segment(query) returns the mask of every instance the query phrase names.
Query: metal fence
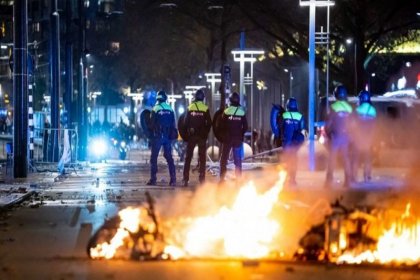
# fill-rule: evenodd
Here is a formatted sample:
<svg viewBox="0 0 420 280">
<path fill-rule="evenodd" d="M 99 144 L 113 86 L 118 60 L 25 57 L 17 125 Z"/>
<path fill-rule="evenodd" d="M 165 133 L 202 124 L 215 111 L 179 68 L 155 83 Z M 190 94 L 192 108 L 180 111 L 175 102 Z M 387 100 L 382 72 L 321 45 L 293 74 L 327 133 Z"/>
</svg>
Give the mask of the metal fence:
<svg viewBox="0 0 420 280">
<path fill-rule="evenodd" d="M 62 128 L 58 129 L 46 128 L 34 128 L 34 151 L 33 155 L 32 164 L 56 164 L 63 156 L 64 151 L 69 158 L 65 163 L 76 163 L 77 161 L 78 137 L 77 130 L 73 129 L 66 129 Z M 67 142 L 65 137 L 68 137 Z"/>
</svg>

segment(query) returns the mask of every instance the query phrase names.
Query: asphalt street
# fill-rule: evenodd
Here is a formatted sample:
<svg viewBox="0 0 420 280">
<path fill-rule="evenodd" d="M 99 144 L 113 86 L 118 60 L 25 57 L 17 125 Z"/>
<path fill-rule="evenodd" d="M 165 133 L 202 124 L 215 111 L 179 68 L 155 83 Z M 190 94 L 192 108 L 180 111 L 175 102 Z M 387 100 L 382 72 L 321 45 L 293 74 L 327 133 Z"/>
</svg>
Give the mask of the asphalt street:
<svg viewBox="0 0 420 280">
<path fill-rule="evenodd" d="M 216 185 L 217 177 L 209 172 L 207 176 L 208 182 L 206 186 L 197 186 L 198 174 L 192 173 L 190 187 L 168 188 L 168 171 L 164 162 L 160 162 L 158 186 L 145 186 L 149 173 L 149 165 L 142 160 L 135 161 L 133 156 L 129 161 L 110 160 L 106 163 L 84 164 L 69 170 L 66 176 L 59 178 L 56 172 L 33 173 L 25 180 L 17 182 L 5 182 L 2 186 L 3 190 L 17 189 L 30 194 L 22 201 L 0 211 L 0 279 L 355 279 L 420 279 L 419 269 L 409 268 L 383 268 L 364 266 L 362 267 L 290 262 L 286 260 L 277 262 L 246 262 L 230 260 L 149 261 L 145 262 L 114 260 L 90 260 L 87 254 L 87 244 L 91 236 L 107 219 L 116 215 L 118 211 L 128 206 L 140 205 L 146 201 L 145 192 L 149 192 L 156 202 L 156 209 L 162 217 L 178 213 L 174 201 L 181 202 L 183 208 L 188 208 L 204 190 L 215 189 L 219 198 L 237 188 L 239 183 L 232 180 L 223 186 Z M 324 171 L 312 172 L 303 170 L 298 173 L 298 185 L 293 187 L 286 186 L 281 196 L 281 207 L 287 208 L 289 220 L 284 221 L 285 250 L 293 250 L 304 231 L 316 220 L 322 218 L 322 213 L 317 213 L 319 204 L 328 204 L 339 198 L 345 205 L 376 204 L 385 207 L 413 195 L 407 193 L 404 189 L 405 170 L 387 169 L 376 169 L 374 173 L 374 178 L 370 185 L 358 184 L 349 189 L 343 189 L 340 184 L 341 175 L 337 175 L 337 185 L 327 191 L 323 186 Z M 243 175 L 244 181 L 255 180 L 262 190 L 274 179 L 266 175 L 277 167 L 273 164 L 257 163 L 248 165 Z M 181 178 L 182 164 L 177 164 L 178 178 Z M 227 177 L 232 179 L 232 173 Z"/>
</svg>

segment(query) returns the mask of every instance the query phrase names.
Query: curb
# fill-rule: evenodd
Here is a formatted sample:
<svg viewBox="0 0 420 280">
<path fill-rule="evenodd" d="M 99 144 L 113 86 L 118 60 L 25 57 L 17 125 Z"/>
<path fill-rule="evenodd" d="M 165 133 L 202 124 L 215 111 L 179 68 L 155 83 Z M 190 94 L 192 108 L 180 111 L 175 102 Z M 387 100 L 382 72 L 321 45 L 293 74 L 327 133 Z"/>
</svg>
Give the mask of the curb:
<svg viewBox="0 0 420 280">
<path fill-rule="evenodd" d="M 11 193 L 5 196 L 1 197 L 0 198 L 0 210 L 8 208 L 14 205 L 23 201 L 32 195 L 35 192 L 32 190 L 30 190 L 24 193 L 20 193 L 16 192 L 17 193 Z"/>
</svg>

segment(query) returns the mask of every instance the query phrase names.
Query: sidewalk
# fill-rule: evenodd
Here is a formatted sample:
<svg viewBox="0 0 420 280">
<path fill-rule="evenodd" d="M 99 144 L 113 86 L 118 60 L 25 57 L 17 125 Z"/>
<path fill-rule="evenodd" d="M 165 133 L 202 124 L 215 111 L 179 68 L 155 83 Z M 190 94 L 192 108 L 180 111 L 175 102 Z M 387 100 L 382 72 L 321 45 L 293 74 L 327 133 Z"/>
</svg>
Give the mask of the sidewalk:
<svg viewBox="0 0 420 280">
<path fill-rule="evenodd" d="M 17 203 L 19 203 L 32 195 L 36 190 L 37 192 L 39 184 L 50 184 L 54 182 L 54 178 L 58 177 L 58 173 L 50 172 L 36 173 L 32 173 L 28 172 L 28 178 L 23 178 L 15 179 L 11 176 L 5 174 L 5 166 L 1 166 L 0 169 L 1 176 L 0 185 L 0 210 L 6 208 L 10 207 Z"/>
</svg>

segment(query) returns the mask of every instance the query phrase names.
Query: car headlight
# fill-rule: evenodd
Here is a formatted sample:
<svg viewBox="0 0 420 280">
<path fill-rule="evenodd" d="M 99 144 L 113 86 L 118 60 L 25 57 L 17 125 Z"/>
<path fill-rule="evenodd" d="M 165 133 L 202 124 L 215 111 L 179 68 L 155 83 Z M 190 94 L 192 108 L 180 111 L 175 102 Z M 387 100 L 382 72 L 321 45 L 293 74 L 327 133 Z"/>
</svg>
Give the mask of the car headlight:
<svg viewBox="0 0 420 280">
<path fill-rule="evenodd" d="M 89 151 L 94 155 L 98 157 L 101 156 L 105 155 L 107 151 L 107 146 L 105 140 L 100 138 L 98 138 L 92 140 L 89 146 Z"/>
</svg>

